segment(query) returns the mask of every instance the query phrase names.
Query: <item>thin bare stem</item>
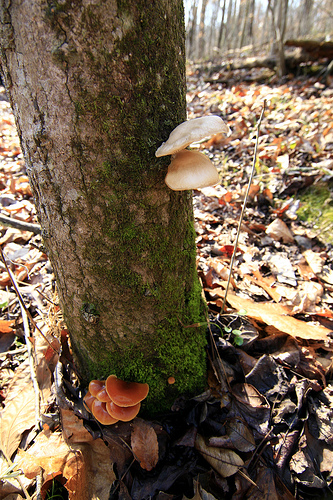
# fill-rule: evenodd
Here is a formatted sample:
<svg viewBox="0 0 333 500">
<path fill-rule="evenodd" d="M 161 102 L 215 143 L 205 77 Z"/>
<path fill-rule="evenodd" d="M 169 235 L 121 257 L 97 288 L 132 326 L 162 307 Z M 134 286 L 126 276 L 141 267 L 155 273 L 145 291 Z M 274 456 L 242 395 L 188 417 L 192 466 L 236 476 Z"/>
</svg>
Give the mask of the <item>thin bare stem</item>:
<svg viewBox="0 0 333 500">
<path fill-rule="evenodd" d="M 35 424 L 37 429 L 40 421 L 40 394 L 37 380 L 36 371 L 36 356 L 34 351 L 32 347 L 33 345 L 31 341 L 29 324 L 27 310 L 20 292 L 19 287 L 14 276 L 9 268 L 2 250 L 1 245 L 0 247 L 2 259 L 7 271 L 14 288 L 17 294 L 19 301 L 23 323 L 24 333 L 28 354 L 30 369 L 30 374 L 35 394 Z"/>
<path fill-rule="evenodd" d="M 28 353 L 30 368 L 30 374 L 35 394 L 35 425 L 37 429 L 40 421 L 40 393 L 38 384 L 37 380 L 36 369 L 36 354 L 32 347 L 33 343 L 32 345 L 30 338 L 30 331 L 28 318 L 26 312 L 21 303 L 20 302 L 21 313 L 23 322 L 24 332 Z"/>
<path fill-rule="evenodd" d="M 51 343 L 37 325 L 34 319 L 30 313 L 28 309 L 27 309 L 22 296 L 15 279 L 12 272 L 11 271 L 8 266 L 2 247 L 0 245 L 0 251 L 2 260 L 13 286 L 21 306 L 25 311 L 28 317 L 35 329 L 39 332 L 49 345 L 55 353 L 56 352 L 57 352 L 55 348 L 53 347 Z"/>
<path fill-rule="evenodd" d="M 224 313 L 227 297 L 232 275 L 232 271 L 234 263 L 237 250 L 240 233 L 245 211 L 250 189 L 254 175 L 257 158 L 257 154 L 259 139 L 260 128 L 263 116 L 266 106 L 266 101 L 264 101 L 262 110 L 258 121 L 256 139 L 254 153 L 253 163 L 249 180 L 240 216 L 236 238 L 234 245 L 234 248 L 230 264 L 230 269 L 224 297 L 221 313 L 222 314 Z"/>
</svg>

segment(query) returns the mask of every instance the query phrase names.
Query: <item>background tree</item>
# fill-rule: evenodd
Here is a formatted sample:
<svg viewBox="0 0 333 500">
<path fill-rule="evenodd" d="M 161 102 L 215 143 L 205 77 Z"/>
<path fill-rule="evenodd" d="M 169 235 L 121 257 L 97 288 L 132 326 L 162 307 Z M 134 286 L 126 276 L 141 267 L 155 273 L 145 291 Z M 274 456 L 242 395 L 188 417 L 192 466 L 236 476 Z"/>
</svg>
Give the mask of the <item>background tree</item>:
<svg viewBox="0 0 333 500">
<path fill-rule="evenodd" d="M 193 0 L 191 7 L 190 16 L 189 21 L 187 27 L 187 45 L 186 49 L 187 57 L 192 58 L 196 58 L 196 46 L 197 40 L 196 36 L 197 26 L 197 15 L 198 11 L 197 0 Z"/>
<path fill-rule="evenodd" d="M 277 53 L 277 65 L 278 75 L 281 76 L 285 75 L 286 71 L 285 57 L 284 50 L 284 39 L 286 27 L 287 20 L 288 4 L 288 0 L 282 0 L 276 1 L 268 0 L 268 6 L 271 13 L 273 30 L 275 34 L 275 38 L 272 45 L 272 53 Z"/>
<path fill-rule="evenodd" d="M 200 19 L 198 38 L 198 57 L 202 59 L 205 55 L 206 42 L 205 38 L 206 34 L 206 25 L 205 20 L 207 4 L 208 4 L 208 0 L 202 0 L 201 6 Z"/>
<path fill-rule="evenodd" d="M 195 46 L 196 42 L 201 44 L 201 51 L 198 52 L 197 57 L 214 58 L 218 55 L 228 57 L 239 54 L 268 56 L 271 51 L 279 58 L 283 57 L 281 49 L 285 40 L 300 37 L 322 40 L 332 38 L 332 18 L 333 0 L 301 0 L 297 2 L 290 2 L 286 0 L 266 0 L 262 2 L 251 0 L 185 0 L 187 15 L 187 38 L 188 46 Z M 200 16 L 200 20 L 191 15 L 193 4 L 202 14 L 204 11 L 204 17 Z M 193 33 L 197 34 L 197 40 L 193 39 Z M 190 55 L 191 59 L 195 59 L 192 51 Z M 191 37 L 191 44 L 188 42 Z M 202 27 L 202 18 L 204 23 Z"/>
<path fill-rule="evenodd" d="M 190 326 L 203 320 L 203 307 L 195 263 L 196 256 L 190 192 L 173 192 L 163 184 L 169 158 L 155 159 L 154 152 L 175 126 L 186 119 L 185 88 L 185 38 L 182 0 L 124 0 L 79 1 L 35 0 L 28 2 L 2 0 L 0 9 L 2 68 L 13 109 L 47 251 L 55 272 L 61 302 L 78 368 L 84 382 L 114 373 L 121 378 L 150 383 L 148 408 L 158 410 L 165 408 L 181 391 L 192 393 L 202 388 L 205 378 L 205 329 Z M 171 386 L 166 382 L 169 376 L 175 377 L 176 383 Z"/>
</svg>

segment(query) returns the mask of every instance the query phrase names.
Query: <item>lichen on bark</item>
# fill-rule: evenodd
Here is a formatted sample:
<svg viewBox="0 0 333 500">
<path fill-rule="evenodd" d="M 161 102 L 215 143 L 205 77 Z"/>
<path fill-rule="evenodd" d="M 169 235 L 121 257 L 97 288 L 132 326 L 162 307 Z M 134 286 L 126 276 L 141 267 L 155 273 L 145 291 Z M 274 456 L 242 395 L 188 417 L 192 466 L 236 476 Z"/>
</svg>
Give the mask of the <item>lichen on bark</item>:
<svg viewBox="0 0 333 500">
<path fill-rule="evenodd" d="M 163 0 L 156 2 L 141 0 L 108 0 L 99 2 L 34 0 L 30 11 L 29 2 L 11 2 L 6 12 L 6 23 L 10 24 L 14 43 L 1 46 L 3 63 L 29 175 L 48 252 L 56 274 L 60 298 L 70 335 L 78 369 L 85 384 L 92 378 L 103 378 L 113 373 L 124 379 L 150 383 L 150 391 L 146 406 L 151 411 L 158 411 L 169 406 L 174 398 L 182 392 L 193 394 L 203 388 L 205 380 L 205 328 L 197 325 L 204 323 L 204 307 L 195 266 L 195 236 L 193 226 L 192 199 L 190 193 L 174 193 L 165 186 L 164 179 L 169 158 L 157 159 L 153 153 L 174 127 L 186 118 L 184 32 L 182 0 Z M 172 375 L 177 382 L 171 386 L 166 381 Z"/>
</svg>

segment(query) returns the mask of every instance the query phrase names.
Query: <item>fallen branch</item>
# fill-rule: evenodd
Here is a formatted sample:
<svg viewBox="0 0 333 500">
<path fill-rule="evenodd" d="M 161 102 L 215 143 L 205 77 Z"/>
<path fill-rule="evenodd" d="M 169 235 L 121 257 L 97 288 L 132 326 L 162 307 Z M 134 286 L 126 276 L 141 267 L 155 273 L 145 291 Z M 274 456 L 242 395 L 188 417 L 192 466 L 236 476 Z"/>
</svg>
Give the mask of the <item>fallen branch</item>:
<svg viewBox="0 0 333 500">
<path fill-rule="evenodd" d="M 0 224 L 4 226 L 10 227 L 21 230 L 22 231 L 28 231 L 32 232 L 36 235 L 42 234 L 41 233 L 41 226 L 38 224 L 29 223 L 8 217 L 2 214 L 0 214 Z"/>
</svg>

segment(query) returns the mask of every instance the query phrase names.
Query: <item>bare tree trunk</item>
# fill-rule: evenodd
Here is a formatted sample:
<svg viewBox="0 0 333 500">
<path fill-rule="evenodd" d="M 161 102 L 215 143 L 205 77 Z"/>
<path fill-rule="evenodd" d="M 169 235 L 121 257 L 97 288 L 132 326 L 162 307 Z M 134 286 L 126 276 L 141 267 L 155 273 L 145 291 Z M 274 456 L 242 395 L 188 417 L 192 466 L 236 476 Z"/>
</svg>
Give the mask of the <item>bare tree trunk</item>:
<svg viewBox="0 0 333 500">
<path fill-rule="evenodd" d="M 261 34 L 260 41 L 260 45 L 262 46 L 267 42 L 269 41 L 269 35 L 270 31 L 269 26 L 269 4 L 268 2 L 265 12 L 263 22 L 263 28 Z"/>
<path fill-rule="evenodd" d="M 225 37 L 225 18 L 226 4 L 226 0 L 223 0 L 223 5 L 222 9 L 220 26 L 219 31 L 217 45 L 219 49 L 221 49 L 223 44 L 222 43 Z"/>
<path fill-rule="evenodd" d="M 311 15 L 313 7 L 313 0 L 303 0 L 303 4 L 300 7 L 299 27 L 298 36 L 301 37 L 309 34 L 311 27 Z"/>
<path fill-rule="evenodd" d="M 208 46 L 208 50 L 206 50 L 206 55 L 207 53 L 208 57 L 212 57 L 214 53 L 216 34 L 216 21 L 220 7 L 220 0 L 214 0 L 214 8 L 210 25 L 209 39 Z"/>
<path fill-rule="evenodd" d="M 283 44 L 285 37 L 285 36 L 287 25 L 288 14 L 289 0 L 280 0 L 279 19 L 279 24 L 281 36 L 282 44 Z"/>
<path fill-rule="evenodd" d="M 202 4 L 200 16 L 199 35 L 198 53 L 198 57 L 200 58 L 204 57 L 205 49 L 205 21 L 206 9 L 208 2 L 208 0 L 202 0 Z"/>
<path fill-rule="evenodd" d="M 237 1 L 237 0 L 231 2 L 233 5 L 234 3 L 232 13 L 231 22 L 230 27 L 231 25 L 230 38 L 230 48 L 234 48 L 233 49 L 237 48 L 238 44 L 238 40 L 239 28 L 238 24 L 239 16 L 239 12 L 241 8 L 241 0 Z"/>
<path fill-rule="evenodd" d="M 243 11 L 242 16 L 242 18 L 240 18 L 240 31 L 239 44 L 239 48 L 243 47 L 246 43 L 246 31 L 247 29 L 250 5 L 250 0 L 246 0 L 245 5 L 242 10 Z"/>
<path fill-rule="evenodd" d="M 275 38 L 274 43 L 277 47 L 278 61 L 278 65 L 277 70 L 280 77 L 286 74 L 286 70 L 285 57 L 284 52 L 283 37 L 286 25 L 286 18 L 287 14 L 288 0 L 278 0 L 278 7 L 279 7 L 277 20 L 274 5 L 272 5 L 272 0 L 268 0 L 268 4 L 271 14 L 272 18 L 272 22 L 275 34 Z M 282 6 L 284 2 L 284 10 Z"/>
<path fill-rule="evenodd" d="M 121 1 L 107 0 L 102 3 L 91 1 L 62 2 L 2 0 L 0 4 L 2 66 L 14 113 L 46 247 L 56 275 L 59 293 L 78 369 L 85 383 L 92 378 L 103 378 L 112 373 L 124 379 L 149 382 L 150 388 L 148 408 L 155 411 L 164 408 L 182 391 L 192 393 L 203 386 L 205 369 L 205 335 L 201 328 L 190 326 L 204 320 L 201 293 L 195 267 L 196 252 L 192 216 L 192 198 L 189 192 L 171 192 L 163 182 L 169 158 L 156 159 L 153 153 L 174 127 L 186 118 L 185 90 L 185 38 L 182 0 L 161 0 L 154 2 L 141 0 Z M 166 381 L 171 374 L 177 382 L 171 386 Z"/>
<path fill-rule="evenodd" d="M 197 28 L 197 15 L 198 9 L 197 0 L 193 0 L 190 17 L 188 25 L 187 34 L 187 54 L 188 58 L 192 58 L 195 59 L 196 57 L 196 46 L 197 40 L 196 36 Z"/>
<path fill-rule="evenodd" d="M 250 6 L 248 20 L 248 31 L 247 35 L 248 37 L 248 42 L 246 43 L 254 45 L 255 44 L 254 35 L 254 31 L 253 26 L 254 22 L 255 10 L 255 0 L 250 0 Z"/>
</svg>

